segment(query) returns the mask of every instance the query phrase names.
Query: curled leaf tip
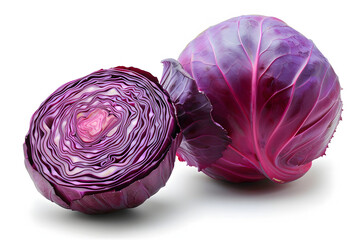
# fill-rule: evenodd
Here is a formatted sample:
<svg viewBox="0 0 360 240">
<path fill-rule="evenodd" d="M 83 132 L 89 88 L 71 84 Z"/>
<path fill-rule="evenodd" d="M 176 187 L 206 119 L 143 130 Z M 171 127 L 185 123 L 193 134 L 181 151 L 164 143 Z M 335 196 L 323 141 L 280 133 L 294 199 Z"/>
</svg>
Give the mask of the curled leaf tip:
<svg viewBox="0 0 360 240">
<path fill-rule="evenodd" d="M 214 121 L 211 115 L 212 106 L 209 100 L 198 88 L 193 78 L 184 70 L 179 62 L 173 59 L 166 59 L 162 61 L 164 68 L 161 84 L 168 93 L 176 108 L 177 118 L 183 137 L 181 144 L 177 151 L 177 154 L 181 160 L 185 160 L 189 165 L 198 167 L 198 169 L 203 169 L 209 166 L 221 157 L 223 152 L 231 141 L 225 129 L 219 124 Z"/>
</svg>

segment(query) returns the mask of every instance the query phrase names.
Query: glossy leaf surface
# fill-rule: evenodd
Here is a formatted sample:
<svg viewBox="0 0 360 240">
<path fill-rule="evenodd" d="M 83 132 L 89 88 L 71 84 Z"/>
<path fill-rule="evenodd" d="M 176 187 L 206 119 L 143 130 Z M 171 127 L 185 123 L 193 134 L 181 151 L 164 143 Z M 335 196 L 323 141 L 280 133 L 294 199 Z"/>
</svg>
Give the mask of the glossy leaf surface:
<svg viewBox="0 0 360 240">
<path fill-rule="evenodd" d="M 203 91 L 210 100 L 213 107 L 212 116 L 214 120 L 226 129 L 232 140 L 220 159 L 202 171 L 212 177 L 236 182 L 257 180 L 266 177 L 275 182 L 283 183 L 297 179 L 307 172 L 311 166 L 311 161 L 323 155 L 340 119 L 342 105 L 338 78 L 328 61 L 311 41 L 279 19 L 261 16 L 243 16 L 233 18 L 207 29 L 189 43 L 179 57 L 179 62 L 197 83 L 199 90 Z"/>
<path fill-rule="evenodd" d="M 161 82 L 162 86 L 167 90 L 176 108 L 176 114 L 183 137 L 181 144 L 176 153 L 181 160 L 186 159 L 189 165 L 198 167 L 200 170 L 207 167 L 216 161 L 221 157 L 223 152 L 231 141 L 225 129 L 213 120 L 211 116 L 212 106 L 208 98 L 203 93 L 198 90 L 195 80 L 191 78 L 176 60 L 172 59 L 167 59 L 163 61 L 164 67 L 164 71 Z"/>
</svg>

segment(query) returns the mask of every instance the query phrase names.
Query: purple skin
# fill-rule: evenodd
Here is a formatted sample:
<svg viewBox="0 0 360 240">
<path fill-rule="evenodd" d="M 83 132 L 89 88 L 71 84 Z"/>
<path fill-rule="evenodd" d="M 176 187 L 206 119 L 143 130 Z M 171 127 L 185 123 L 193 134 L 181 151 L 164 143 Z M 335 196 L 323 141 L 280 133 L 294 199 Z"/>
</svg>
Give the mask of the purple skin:
<svg viewBox="0 0 360 240">
<path fill-rule="evenodd" d="M 300 178 L 311 168 L 311 161 L 323 155 L 332 137 L 341 117 L 342 105 L 338 78 L 330 64 L 312 42 L 280 20 L 272 17 L 256 16 L 243 16 L 233 18 L 207 29 L 187 45 L 178 60 L 196 82 L 200 91 L 204 92 L 213 106 L 212 116 L 214 120 L 226 129 L 232 141 L 217 161 L 209 163 L 202 171 L 213 178 L 236 182 L 260 180 L 266 177 L 277 183 L 284 183 Z M 187 157 L 184 153 L 182 158 L 187 161 L 192 154 L 190 150 Z"/>
<path fill-rule="evenodd" d="M 174 164 L 176 151 L 181 138 L 175 115 L 175 110 L 168 95 L 159 84 L 156 78 L 149 73 L 135 68 L 117 67 L 110 69 L 97 71 L 87 76 L 68 83 L 59 88 L 44 101 L 31 119 L 30 128 L 25 140 L 24 148 L 25 156 L 25 165 L 39 192 L 48 199 L 63 207 L 89 214 L 93 214 L 109 212 L 119 209 L 130 208 L 138 206 L 164 186 L 172 171 Z"/>
<path fill-rule="evenodd" d="M 185 156 L 189 165 L 198 167 L 200 170 L 219 159 L 231 140 L 228 136 L 226 130 L 214 121 L 211 116 L 212 107 L 208 98 L 198 90 L 196 83 L 175 59 L 167 59 L 163 61 L 164 65 L 164 70 L 161 83 L 165 90 L 169 93 L 170 97 L 174 104 L 176 109 L 176 114 L 183 138 L 177 151 L 177 155 L 181 161 Z"/>
</svg>

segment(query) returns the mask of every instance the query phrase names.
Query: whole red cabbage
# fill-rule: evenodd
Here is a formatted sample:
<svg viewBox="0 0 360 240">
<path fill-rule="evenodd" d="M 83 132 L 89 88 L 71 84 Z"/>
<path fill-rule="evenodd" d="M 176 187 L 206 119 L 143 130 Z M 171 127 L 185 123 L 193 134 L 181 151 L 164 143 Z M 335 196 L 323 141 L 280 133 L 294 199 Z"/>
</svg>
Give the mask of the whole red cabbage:
<svg viewBox="0 0 360 240">
<path fill-rule="evenodd" d="M 284 183 L 297 179 L 306 173 L 311 166 L 311 161 L 323 155 L 340 119 L 342 105 L 338 78 L 328 61 L 311 41 L 279 19 L 261 16 L 243 16 L 230 19 L 207 29 L 189 43 L 179 57 L 179 61 L 187 72 L 196 82 L 199 90 L 203 92 L 210 101 L 213 108 L 211 114 L 215 122 L 224 127 L 232 141 L 217 159 L 211 159 L 207 162 L 195 155 L 192 149 L 187 147 L 188 139 L 195 146 L 198 139 L 192 138 L 191 134 L 183 133 L 184 139 L 178 151 L 178 156 L 192 165 L 198 166 L 204 173 L 214 178 L 235 182 L 259 180 L 266 177 L 275 182 Z M 201 139 L 197 142 L 201 144 Z"/>
<path fill-rule="evenodd" d="M 90 214 L 108 212 L 118 209 L 136 207 L 164 186 L 172 171 L 175 159 L 175 154 L 179 139 L 177 122 L 173 105 L 168 95 L 159 84 L 156 78 L 149 73 L 136 68 L 117 67 L 110 69 L 97 71 L 82 78 L 67 83 L 59 88 L 46 99 L 32 117 L 29 131 L 26 137 L 24 147 L 26 167 L 37 188 L 45 197 L 63 207 L 68 208 Z"/>
</svg>

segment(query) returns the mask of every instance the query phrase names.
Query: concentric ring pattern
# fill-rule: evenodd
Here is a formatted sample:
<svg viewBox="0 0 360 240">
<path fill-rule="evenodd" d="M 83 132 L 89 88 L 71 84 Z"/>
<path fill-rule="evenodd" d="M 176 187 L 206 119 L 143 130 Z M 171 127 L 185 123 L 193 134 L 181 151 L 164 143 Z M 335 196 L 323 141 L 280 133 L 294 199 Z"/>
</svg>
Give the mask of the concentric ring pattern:
<svg viewBox="0 0 360 240">
<path fill-rule="evenodd" d="M 85 195 L 112 190 L 117 191 L 146 176 L 152 171 L 159 166 L 173 146 L 174 140 L 177 133 L 177 127 L 172 104 L 167 94 L 158 83 L 156 78 L 144 71 L 134 68 L 117 67 L 110 69 L 97 71 L 87 76 L 68 83 L 59 88 L 45 101 L 41 105 L 32 118 L 30 127 L 25 144 L 27 159 L 33 169 L 52 185 L 58 195 L 67 203 L 80 199 Z"/>
</svg>

